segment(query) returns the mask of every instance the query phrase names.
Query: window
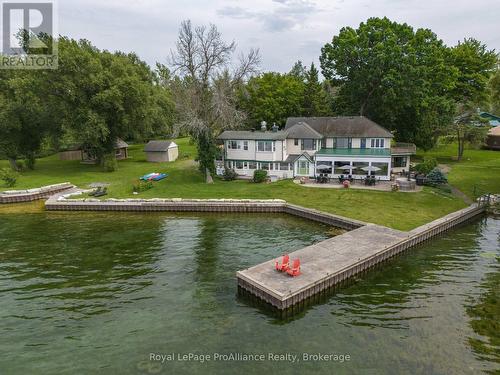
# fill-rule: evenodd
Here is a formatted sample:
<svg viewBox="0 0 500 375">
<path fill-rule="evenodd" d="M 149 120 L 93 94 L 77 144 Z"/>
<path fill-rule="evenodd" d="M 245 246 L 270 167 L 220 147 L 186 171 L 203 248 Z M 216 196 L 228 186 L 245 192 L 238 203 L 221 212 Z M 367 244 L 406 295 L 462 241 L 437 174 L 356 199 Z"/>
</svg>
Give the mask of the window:
<svg viewBox="0 0 500 375">
<path fill-rule="evenodd" d="M 316 150 L 316 140 L 314 139 L 302 139 L 301 148 L 301 150 Z"/>
<path fill-rule="evenodd" d="M 365 149 L 366 147 L 366 138 L 361 138 L 360 141 L 360 147 L 361 149 Z"/>
<path fill-rule="evenodd" d="M 289 163 L 279 163 L 279 169 L 283 171 L 288 171 L 289 169 Z"/>
<path fill-rule="evenodd" d="M 275 146 L 273 141 L 261 141 L 257 142 L 257 151 L 262 152 L 272 152 L 275 150 Z"/>
<path fill-rule="evenodd" d="M 306 160 L 299 160 L 298 167 L 298 174 L 301 175 L 308 175 L 309 173 L 309 162 Z"/>
<path fill-rule="evenodd" d="M 243 162 L 240 161 L 236 161 L 235 163 L 236 167 L 234 168 L 239 169 L 243 169 Z"/>
<path fill-rule="evenodd" d="M 297 146 L 299 145 L 299 139 L 294 139 L 294 145 Z"/>
<path fill-rule="evenodd" d="M 382 138 L 380 138 L 375 139 L 371 139 L 371 148 L 384 148 L 385 140 Z"/>
<path fill-rule="evenodd" d="M 407 164 L 407 157 L 405 156 L 401 156 L 403 157 L 394 157 L 393 160 L 393 166 L 396 168 L 405 168 Z"/>
<path fill-rule="evenodd" d="M 243 141 L 243 148 L 244 150 L 248 150 L 248 141 Z"/>
<path fill-rule="evenodd" d="M 332 162 L 330 161 L 317 161 L 316 167 L 317 167 L 316 173 L 319 174 L 331 174 L 332 172 Z"/>
<path fill-rule="evenodd" d="M 377 176 L 387 176 L 388 174 L 388 163 L 376 163 L 374 162 L 370 164 L 372 165 L 372 166 L 380 168 L 380 170 L 372 172 L 372 174 L 376 175 Z"/>
<path fill-rule="evenodd" d="M 269 170 L 269 163 L 260 163 L 260 169 L 265 170 Z"/>
<path fill-rule="evenodd" d="M 321 148 L 326 148 L 326 138 L 323 138 L 321 141 Z"/>
<path fill-rule="evenodd" d="M 255 162 L 248 162 L 248 167 L 250 170 L 254 170 L 257 169 L 257 163 Z"/>
<path fill-rule="evenodd" d="M 336 138 L 336 147 L 339 148 L 349 148 L 350 140 L 349 138 Z"/>
<path fill-rule="evenodd" d="M 361 176 L 366 175 L 369 173 L 361 168 L 364 168 L 368 166 L 368 163 L 366 162 L 353 162 L 352 165 L 353 165 L 352 174 L 355 175 Z"/>
<path fill-rule="evenodd" d="M 346 165 L 350 165 L 350 162 L 348 161 L 335 161 L 334 164 L 334 174 L 339 175 L 346 175 L 350 174 L 349 169 L 342 169 L 341 167 L 345 166 Z"/>
</svg>

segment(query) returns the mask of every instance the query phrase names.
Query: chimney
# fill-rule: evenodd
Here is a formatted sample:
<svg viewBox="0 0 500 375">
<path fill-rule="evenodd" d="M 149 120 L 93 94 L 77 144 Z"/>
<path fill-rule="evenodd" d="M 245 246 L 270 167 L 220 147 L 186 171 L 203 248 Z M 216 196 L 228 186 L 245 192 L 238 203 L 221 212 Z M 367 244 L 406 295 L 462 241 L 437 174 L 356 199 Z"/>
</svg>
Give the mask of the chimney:
<svg viewBox="0 0 500 375">
<path fill-rule="evenodd" d="M 261 124 L 261 131 L 263 132 L 267 131 L 267 125 L 266 121 L 262 121 Z"/>
<path fill-rule="evenodd" d="M 273 123 L 272 130 L 272 132 L 276 132 L 280 129 L 279 128 L 276 124 L 277 123 Z"/>
</svg>

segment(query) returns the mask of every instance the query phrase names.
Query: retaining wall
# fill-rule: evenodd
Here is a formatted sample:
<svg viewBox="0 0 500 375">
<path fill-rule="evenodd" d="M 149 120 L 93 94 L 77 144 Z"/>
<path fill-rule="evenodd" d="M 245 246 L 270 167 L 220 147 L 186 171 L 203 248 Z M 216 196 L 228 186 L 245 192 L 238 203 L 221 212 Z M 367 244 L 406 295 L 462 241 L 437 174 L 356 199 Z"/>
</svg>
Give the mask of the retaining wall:
<svg viewBox="0 0 500 375">
<path fill-rule="evenodd" d="M 45 186 L 40 188 L 24 190 L 15 190 L 0 192 L 0 204 L 12 203 L 27 202 L 47 198 L 55 194 L 66 191 L 75 187 L 69 181 L 64 183 L 58 184 Z"/>
</svg>

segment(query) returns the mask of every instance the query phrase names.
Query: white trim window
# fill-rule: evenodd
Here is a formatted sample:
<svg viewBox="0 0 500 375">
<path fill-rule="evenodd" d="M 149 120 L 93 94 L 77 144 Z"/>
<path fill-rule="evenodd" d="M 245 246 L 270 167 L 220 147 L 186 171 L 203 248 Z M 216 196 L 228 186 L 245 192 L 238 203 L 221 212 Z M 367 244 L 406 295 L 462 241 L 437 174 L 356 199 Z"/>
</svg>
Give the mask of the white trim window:
<svg viewBox="0 0 500 375">
<path fill-rule="evenodd" d="M 243 150 L 247 151 L 248 149 L 248 141 L 243 141 Z"/>
<path fill-rule="evenodd" d="M 384 148 L 385 146 L 385 139 L 383 138 L 374 138 L 372 139 L 371 140 L 371 148 Z"/>
<path fill-rule="evenodd" d="M 275 150 L 275 142 L 273 141 L 258 141 L 257 144 L 257 152 L 274 152 Z"/>
</svg>

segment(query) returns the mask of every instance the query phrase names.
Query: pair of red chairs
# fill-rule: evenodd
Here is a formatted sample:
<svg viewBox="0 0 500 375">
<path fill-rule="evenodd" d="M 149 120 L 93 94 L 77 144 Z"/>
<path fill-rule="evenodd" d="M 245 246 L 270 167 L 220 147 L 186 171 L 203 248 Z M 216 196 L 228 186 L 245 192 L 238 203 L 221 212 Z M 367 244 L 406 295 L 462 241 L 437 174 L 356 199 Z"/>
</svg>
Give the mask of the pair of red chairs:
<svg viewBox="0 0 500 375">
<path fill-rule="evenodd" d="M 281 263 L 279 263 L 278 259 L 275 263 L 275 269 L 281 272 L 285 272 L 289 275 L 295 277 L 295 276 L 299 276 L 301 274 L 300 269 L 300 259 L 294 259 L 292 266 L 290 268 L 290 259 L 288 254 L 284 254 L 286 255 L 283 255 Z"/>
</svg>

